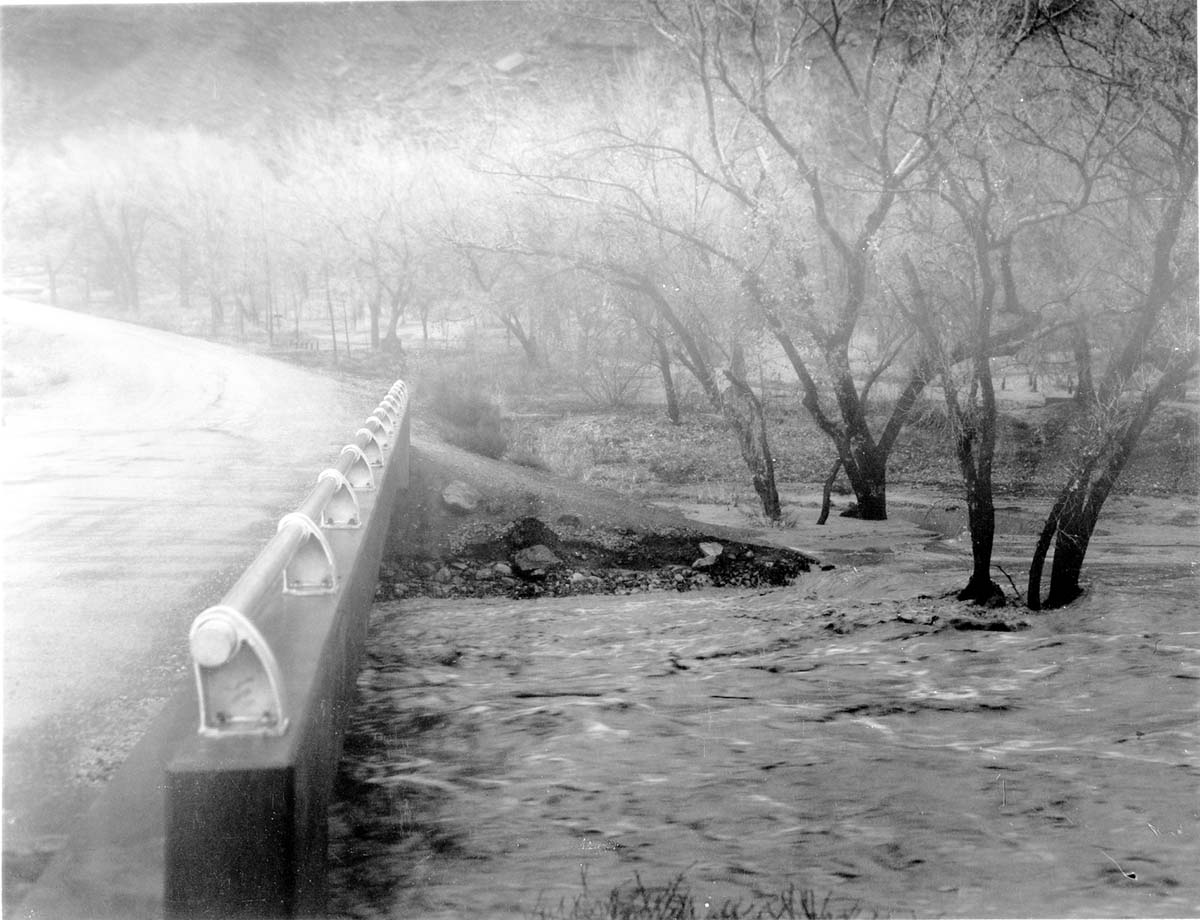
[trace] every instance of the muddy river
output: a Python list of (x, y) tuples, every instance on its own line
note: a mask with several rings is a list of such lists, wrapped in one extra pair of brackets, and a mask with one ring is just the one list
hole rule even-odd
[[(891, 525), (882, 538), (848, 529), (844, 553), (871, 548), (890, 561), (809, 574), (789, 588), (513, 601), (413, 600), (377, 605), (333, 818), (334, 910), (343, 916), (412, 917), (587, 916), (588, 904), (667, 891), (686, 892), (696, 916), (716, 915), (737, 903), (743, 911), (810, 898), (829, 916), (1200, 916), (1200, 626), (1194, 518), (1163, 501), (1150, 535), (1144, 504), (1112, 519), (1097, 552), (1088, 595), (1067, 610), (1037, 614), (1015, 607), (985, 615), (937, 596), (962, 584), (963, 557), (944, 545), (951, 538)], [(800, 544), (816, 537), (783, 532)]]

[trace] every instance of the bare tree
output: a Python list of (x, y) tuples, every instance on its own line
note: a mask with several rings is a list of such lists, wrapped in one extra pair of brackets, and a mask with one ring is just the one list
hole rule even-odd
[(81, 203), (70, 172), (62, 158), (45, 148), (19, 153), (5, 168), (3, 220), (4, 224), (6, 274), (11, 278), (33, 270), (44, 270), (52, 305), (59, 305), (61, 281), (64, 273), (84, 248), (85, 222), (81, 213)]
[(67, 157), (81, 179), (82, 193), (88, 229), (100, 243), (98, 255), (109, 274), (121, 303), (136, 315), (141, 311), (142, 256), (152, 215), (148, 203), (147, 185), (150, 178), (143, 135), (131, 130), (124, 132), (113, 132), (84, 139), (74, 138), (67, 143)]
[[(693, 250), (697, 259), (731, 273), (784, 353), (801, 386), (804, 405), (832, 443), (854, 489), (862, 518), (886, 517), (887, 460), (917, 399), (929, 380), (930, 366), (904, 333), (865, 349), (864, 319), (883, 315), (884, 302), (874, 263), (879, 241), (899, 202), (925, 179), (923, 169), (976, 103), (977, 95), (998, 82), (1017, 46), (1047, 21), (1044, 15), (1014, 22), (981, 4), (881, 4), (871, 10), (823, 0), (802, 3), (652, 2), (646, 4), (647, 20), (675, 51), (676, 70), (653, 59), (631, 76), (603, 125), (574, 133), (541, 170), (523, 163), (511, 170), (546, 196), (578, 204), (647, 228)], [(876, 383), (907, 362), (894, 403), (880, 430), (872, 427), (871, 400)], [(940, 36), (969, 36), (969, 66), (951, 75)], [(999, 52), (988, 42), (1002, 38)]]
[[(1058, 30), (1059, 64), (1095, 93), (1113, 101), (1113, 115), (1100, 138), (1117, 152), (1116, 168), (1105, 190), (1109, 202), (1095, 222), (1100, 230), (1087, 238), (1107, 241), (1099, 279), (1107, 282), (1089, 318), (1091, 334), (1078, 341), (1080, 376), (1093, 377), (1095, 364), (1102, 366), (1077, 423), (1075, 463), (1043, 526), (1030, 567), (1027, 601), (1032, 608), (1063, 606), (1079, 596), (1082, 565), (1102, 508), (1157, 406), (1195, 370), (1197, 361), (1196, 230), (1196, 12), (1193, 4), (1179, 1), (1146, 6), (1112, 1), (1087, 19)], [(1048, 594), (1042, 597), (1042, 574), (1051, 545), (1054, 550)], [(1112, 347), (1096, 347), (1107, 339)]]

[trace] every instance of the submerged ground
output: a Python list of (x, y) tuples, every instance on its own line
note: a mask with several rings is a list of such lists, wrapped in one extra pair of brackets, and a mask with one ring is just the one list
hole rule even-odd
[[(942, 596), (963, 582), (968, 556), (944, 492), (896, 494), (892, 521), (874, 525), (833, 517), (828, 527), (814, 527), (817, 495), (788, 494), (794, 528), (759, 531), (754, 538), (807, 551), (837, 569), (809, 572), (787, 587), (526, 599), (413, 597), (376, 604), (332, 825), (334, 908), (341, 915), (390, 917), (533, 916), (705, 916), (752, 915), (1017, 916), (1195, 916), (1200, 913), (1200, 736), (1196, 502), (1123, 496), (1111, 501), (1089, 558), (1090, 591), (1066, 610), (1035, 614), (1016, 606), (983, 613)], [(1013, 573), (1028, 553), (1038, 505), (1011, 501), (997, 560)], [(745, 512), (686, 488), (661, 500), (718, 525), (750, 524)]]

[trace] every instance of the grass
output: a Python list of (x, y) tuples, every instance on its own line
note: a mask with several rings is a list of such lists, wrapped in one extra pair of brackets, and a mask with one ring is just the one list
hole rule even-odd
[(738, 901), (726, 900), (716, 904), (692, 893), (685, 876), (679, 875), (663, 885), (647, 885), (638, 874), (632, 882), (612, 888), (607, 895), (594, 894), (589, 888), (586, 871), (581, 871), (581, 892), (568, 902), (565, 898), (552, 908), (539, 904), (530, 916), (536, 920), (796, 920), (829, 920), (864, 916), (858, 902), (848, 902), (830, 895), (820, 898), (809, 889), (798, 890), (793, 886), (774, 896)]
[[(575, 405), (556, 406), (542, 396), (536, 405), (537, 415), (509, 414), (504, 423), (511, 448), (520, 452), (524, 465), (534, 465), (578, 481), (593, 482), (636, 494), (656, 485), (701, 487), (733, 482), (749, 484), (749, 477), (734, 440), (718, 415), (691, 410), (678, 425), (671, 425), (660, 406), (636, 406), (617, 411), (589, 409)], [(996, 498), (1006, 495), (1053, 496), (1062, 486), (1075, 448), (1065, 416), (1068, 407), (1022, 410), (1001, 416), (995, 470)], [(1146, 430), (1117, 486), (1118, 492), (1154, 495), (1195, 493), (1200, 486), (1200, 441), (1195, 410), (1190, 407), (1163, 407)], [(889, 461), (889, 483), (961, 492), (962, 484), (942, 406), (932, 402), (922, 405), (897, 442)], [(832, 445), (801, 408), (777, 404), (771, 413), (771, 441), (779, 483), (823, 483), (834, 460)], [(881, 431), (889, 406), (880, 406), (872, 416), (872, 430)], [(530, 408), (515, 395), (504, 400), (512, 413)], [(834, 490), (845, 493), (844, 472)]]

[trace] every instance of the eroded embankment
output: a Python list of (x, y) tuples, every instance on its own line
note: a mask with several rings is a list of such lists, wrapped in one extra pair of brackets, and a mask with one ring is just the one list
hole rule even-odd
[(480, 597), (526, 598), (631, 593), (653, 589), (685, 591), (710, 587), (784, 585), (817, 564), (814, 558), (788, 547), (749, 541), (745, 532), (718, 525), (705, 527), (678, 514), (607, 492), (472, 456), (451, 448), (425, 443), (415, 451), (410, 487), (395, 525), (381, 570), (377, 599)]

